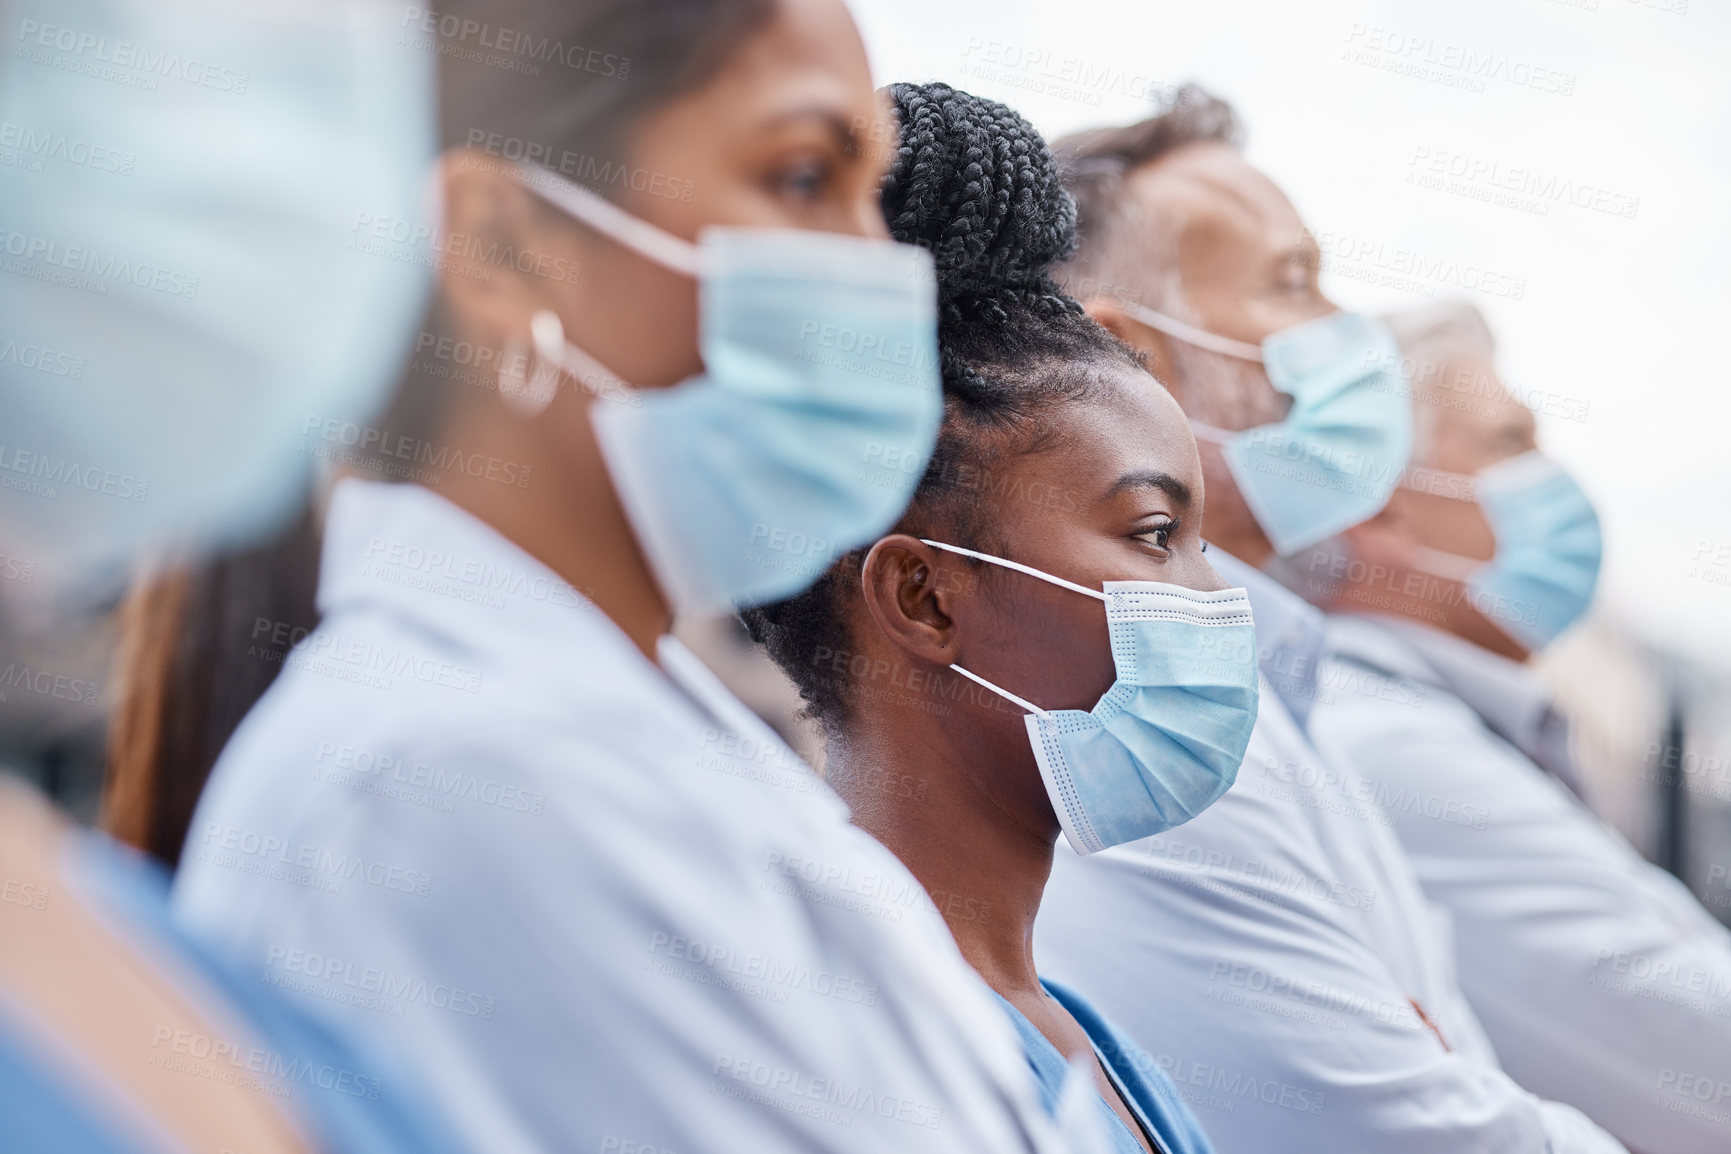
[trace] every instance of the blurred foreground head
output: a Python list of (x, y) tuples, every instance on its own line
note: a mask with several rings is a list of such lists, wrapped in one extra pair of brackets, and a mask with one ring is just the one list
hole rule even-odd
[[(576, 553), (594, 560), (593, 572), (565, 575), (619, 619), (666, 617), (598, 456), (591, 408), (636, 412), (643, 403), (611, 375), (644, 389), (675, 385), (701, 371), (698, 284), (567, 214), (543, 194), (550, 186), (577, 185), (683, 244), (711, 225), (760, 225), (883, 236), (876, 195), (888, 130), (855, 29), (841, 0), (451, 0), (393, 8), (389, 41), (439, 63), (437, 161), (418, 168), (441, 210), (439, 228), (369, 208), (342, 218), (339, 240), (381, 268), (436, 268), (434, 299), (395, 340), (391, 407), (297, 403), (285, 429), (289, 470), (317, 459), (361, 478), (423, 483), (563, 569)], [(320, 532), (316, 517), (301, 517), (270, 537), (142, 589), (129, 606), (108, 809), (111, 829), (173, 861), (204, 777), (237, 721), (268, 686), (289, 646), (317, 624), (313, 598)], [(557, 328), (608, 368), (605, 376), (560, 374), (538, 403), (527, 396), (545, 379), (531, 320), (558, 318)]]
[(361, 221), (388, 221), (392, 230), (426, 230), (428, 172), (434, 153), (434, 57), (400, 42), (401, 8), (381, 0), (280, 0), (239, 6), (214, 0), (14, 0), (5, 13), (13, 49), (0, 64), (0, 101), (32, 162), (0, 168), (4, 261), (0, 287), (0, 540), (35, 567), (39, 589), (116, 571), (139, 548), (167, 542), (229, 542), (273, 530), (296, 509), (313, 464), (300, 436), (311, 415), (349, 420), (378, 407), (390, 389), (430, 285), (426, 268), (369, 250)]

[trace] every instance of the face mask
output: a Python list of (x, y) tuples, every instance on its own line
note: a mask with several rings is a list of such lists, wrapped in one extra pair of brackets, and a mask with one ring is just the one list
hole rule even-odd
[(24, 135), (27, 162), (0, 166), (0, 318), (0, 540), (38, 566), (38, 586), (117, 570), (140, 546), (239, 538), (271, 529), (302, 500), (316, 459), (346, 453), (395, 382), (430, 290), (427, 180), (435, 156), (433, 53), (400, 45), (401, 7), (355, 0), (236, 5), (207, 0), (23, 0), (8, 7), (17, 44), (0, 67), (0, 107)]
[(1427, 548), (1420, 551), (1422, 569), (1467, 583), (1475, 609), (1532, 651), (1543, 647), (1584, 615), (1595, 590), (1602, 552), (1601, 526), (1588, 496), (1562, 467), (1535, 450), (1496, 464), (1471, 477), (1425, 469), (1425, 491), (1479, 502), (1496, 539), (1496, 552), (1489, 563)]
[(708, 228), (693, 246), (542, 170), (524, 169), (524, 183), (571, 215), (657, 263), (700, 280), (702, 376), (664, 390), (634, 390), (589, 354), (566, 340), (556, 315), (541, 313), (533, 326), (537, 354), (585, 382), (597, 380), (629, 397), (629, 405), (600, 400), (592, 409), (594, 427), (621, 500), (664, 591), (678, 612), (706, 612), (780, 600), (811, 586), (836, 557), (882, 534), (904, 510), (934, 448), (942, 415), (936, 324), (935, 278), (929, 253), (910, 245), (802, 230)]
[(1018, 563), (926, 539), (927, 545), (1012, 569), (1104, 602), (1117, 680), (1091, 711), (1045, 710), (953, 663), (950, 668), (1030, 712), (1025, 721), (1040, 772), (1066, 838), (1083, 855), (1158, 834), (1191, 819), (1221, 797), (1234, 781), (1256, 721), (1258, 700), (1257, 654), (1250, 602), (1243, 588), (1206, 593), (1156, 581), (1105, 582), (1102, 593)]
[(1234, 480), (1277, 554), (1289, 555), (1370, 518), (1384, 507), (1407, 465), (1413, 444), (1411, 399), (1398, 370), (1399, 356), (1393, 337), (1379, 321), (1342, 311), (1274, 333), (1259, 346), (1218, 336), (1139, 305), (1127, 304), (1125, 310), (1142, 323), (1195, 347), (1262, 364), (1274, 388), (1292, 397), (1292, 407), (1283, 421), (1235, 433), (1192, 422), (1199, 437), (1221, 444)]

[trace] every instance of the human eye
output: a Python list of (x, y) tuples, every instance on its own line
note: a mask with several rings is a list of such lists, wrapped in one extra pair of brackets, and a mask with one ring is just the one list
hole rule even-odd
[(1144, 527), (1131, 535), (1135, 538), (1162, 551), (1169, 551), (1171, 539), (1178, 529), (1180, 523), (1176, 520), (1169, 519)]
[(833, 177), (833, 166), (821, 157), (805, 156), (785, 162), (774, 169), (770, 177), (770, 185), (777, 196), (802, 207), (814, 205), (822, 198)]

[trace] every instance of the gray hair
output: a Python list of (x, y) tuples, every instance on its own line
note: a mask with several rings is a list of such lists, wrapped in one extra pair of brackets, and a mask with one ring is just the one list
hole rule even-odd
[(1179, 280), (1174, 259), (1147, 259), (1151, 243), (1171, 242), (1149, 222), (1135, 198), (1126, 194), (1126, 182), (1133, 172), (1188, 144), (1224, 143), (1236, 148), (1242, 144), (1242, 128), (1233, 107), (1191, 82), (1162, 94), (1155, 115), (1132, 124), (1083, 131), (1060, 138), (1051, 146), (1063, 169), (1064, 182), (1077, 203), (1080, 244), (1076, 254), (1056, 271), (1068, 294), (1082, 300), (1097, 297), (1117, 298), (1169, 311), (1178, 310)]

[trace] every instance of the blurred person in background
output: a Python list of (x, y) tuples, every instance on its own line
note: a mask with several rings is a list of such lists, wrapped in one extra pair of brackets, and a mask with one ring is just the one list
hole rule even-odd
[[(194, 551), (267, 533), (298, 500), (309, 470), (295, 462), (296, 408), (314, 398), (335, 413), (359, 417), (383, 394), (423, 298), (424, 277), (410, 269), (384, 272), (343, 252), (355, 200), (412, 211), (431, 153), (432, 71), (425, 61), (395, 51), (394, 13), (384, 4), (312, 2), (267, 11), (191, 1), (58, 0), (5, 6), (18, 47), (0, 63), (0, 103), (14, 129), (49, 162), (0, 168), (8, 260), (0, 282), (0, 414), (7, 483), (0, 487), (0, 551), (31, 566), (32, 581), (0, 589), (8, 610), (49, 623), (106, 598), (123, 567), (144, 550)], [(0, 779), (0, 1151), (217, 1151), (435, 1154), (455, 1148), (413, 1068), (310, 1019), (250, 974), (211, 956), (172, 926), (161, 873), (102, 835), (78, 830), (24, 785)], [(124, 65), (90, 67), (76, 52), (147, 43), (169, 70), (148, 86)], [(24, 668), (8, 654), (9, 688), (62, 701), (89, 690), (53, 668)], [(277, 324), (322, 330), (321, 348), (274, 343)], [(342, 321), (352, 306), (374, 315), (366, 328)], [(234, 150), (258, 147), (244, 166)]]
[(349, 425), (308, 410), (305, 439), (344, 469), (324, 512), (315, 631), (241, 605), (285, 667), (224, 748), (193, 821), (175, 884), (176, 915), (235, 960), (304, 995), (323, 1017), (412, 1048), (463, 1136), (490, 1149), (1032, 1150), (1058, 1141), (1006, 1019), (905, 867), (857, 828), (830, 789), (668, 633), (671, 619), (786, 597), (816, 580), (831, 559), (894, 523), (934, 442), (941, 413), (930, 257), (889, 239), (877, 201), (890, 127), (852, 22), (840, 0), (591, 0), (569, 3), (452, 1), (436, 11), (405, 10), (405, 38), (441, 62), (442, 222), (419, 238), (373, 216), (357, 221), (356, 240), (387, 261), (437, 255), (439, 291), (389, 414)]
[(1323, 694), (1380, 693), (1374, 680), (1336, 687), (1317, 681), (1321, 618), (1257, 567), (1376, 515), (1408, 466), (1413, 418), (1392, 335), (1376, 320), (1339, 311), (1317, 287), (1317, 248), (1285, 195), (1238, 154), (1238, 124), (1229, 106), (1187, 86), (1153, 119), (1075, 135), (1055, 143), (1080, 209), (1081, 247), (1059, 278), (1102, 323), (1145, 354), (1197, 430), (1209, 506), (1203, 527), (1216, 571), (1251, 590), (1260, 659), (1269, 684), (1249, 751), (1232, 789), (1208, 811), (1175, 832), (1083, 859), (1060, 851), (1035, 937), (1053, 975), (1086, 991), (1170, 1072), (1222, 1152), (1394, 1149), (1405, 1151), (1621, 1151), (1620, 1144), (1571, 1106), (1537, 1097), (1506, 1074), (1455, 976), (1453, 949), (1383, 811), (1363, 796), (1354, 775), (1313, 748), (1300, 725)]
[(1330, 686), (1370, 677), (1390, 687), (1387, 694), (1332, 693), (1317, 701), (1309, 725), (1318, 747), (1367, 784), (1390, 815), (1428, 896), (1452, 918), (1462, 985), (1510, 1073), (1533, 1091), (1573, 1104), (1645, 1154), (1706, 1154), (1731, 1148), (1731, 1117), (1723, 1072), (1731, 1055), (1731, 936), (1675, 877), (1645, 860), (1584, 803), (1565, 720), (1525, 660), (1581, 618), (1595, 590), (1601, 530), (1591, 502), (1575, 481), (1536, 447), (1534, 415), (1507, 391), (1496, 373), (1492, 337), (1476, 309), (1461, 303), (1388, 318), (1400, 334), (1417, 417), (1413, 468), (1381, 514), (1283, 562), (1282, 578), (1330, 614), (1321, 681)]
[(894, 236), (932, 251), (937, 264), (946, 419), (937, 452), (896, 532), (843, 557), (807, 592), (744, 614), (825, 731), (830, 777), (860, 825), (898, 854), (938, 905), (965, 956), (1006, 1004), (1052, 1105), (1063, 1099), (1071, 1055), (1083, 1058), (1097, 1117), (1119, 1153), (1209, 1150), (1197, 1122), (1152, 1058), (1113, 1029), (1080, 992), (1041, 979), (1029, 946), (1058, 835), (1092, 851), (1182, 823), (1226, 791), (1256, 719), (1257, 676), (1249, 602), (1209, 570), (1198, 529), (1203, 498), (1194, 440), (1182, 413), (1131, 353), (1052, 283), (1051, 266), (1075, 248), (1074, 208), (1043, 139), (1008, 107), (936, 83), (890, 87), (902, 141), (885, 186), (884, 211)]

